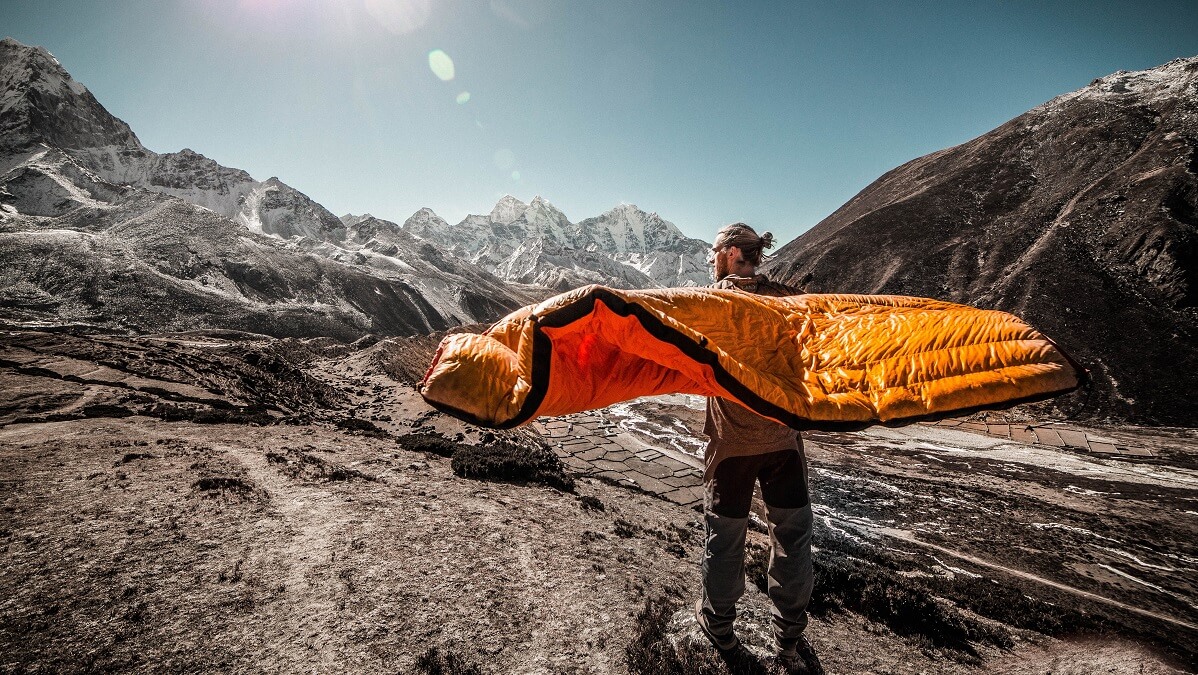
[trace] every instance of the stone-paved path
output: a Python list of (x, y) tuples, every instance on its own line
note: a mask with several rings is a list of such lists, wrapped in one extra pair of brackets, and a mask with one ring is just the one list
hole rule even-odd
[(570, 470), (577, 474), (605, 479), (639, 489), (684, 506), (693, 507), (702, 503), (702, 462), (698, 459), (672, 449), (652, 446), (628, 433), (623, 432), (605, 417), (602, 411), (591, 411), (537, 421), (534, 425)]
[[(577, 475), (595, 477), (632, 487), (687, 507), (698, 507), (702, 502), (702, 483), (703, 467), (701, 459), (673, 449), (652, 444), (619, 428), (601, 410), (539, 420), (532, 425), (546, 440), (570, 471)], [(1126, 444), (1095, 432), (1058, 424), (1029, 424), (991, 423), (954, 418), (920, 424), (1009, 439), (1020, 444), (1054, 447), (1074, 451), (1134, 457), (1154, 457), (1154, 452), (1149, 448)]]
[(1150, 448), (1124, 444), (1095, 432), (1070, 427), (1058, 424), (1030, 424), (990, 423), (951, 418), (925, 424), (932, 426), (951, 428), (1003, 438), (1030, 445), (1038, 445), (1072, 449), (1101, 454), (1141, 457), (1152, 457), (1156, 455)]

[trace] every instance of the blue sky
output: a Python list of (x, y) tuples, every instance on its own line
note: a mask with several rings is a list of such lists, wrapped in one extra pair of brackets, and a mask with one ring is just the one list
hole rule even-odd
[[(338, 214), (366, 212), (399, 222), (426, 205), (454, 224), (467, 213), (486, 213), (501, 195), (544, 196), (577, 222), (626, 201), (658, 213), (690, 235), (708, 239), (719, 225), (741, 219), (788, 241), (822, 219), (887, 170), (917, 157), (971, 139), (1062, 92), (1072, 91), (1111, 71), (1145, 69), (1177, 57), (1198, 55), (1198, 2), (966, 2), (658, 2), (514, 0), (1, 0), (0, 33), (47, 48), (152, 150), (169, 153), (187, 147), (262, 179), (276, 175)], [(453, 61), (453, 79), (439, 76), (429, 64), (436, 49)]]

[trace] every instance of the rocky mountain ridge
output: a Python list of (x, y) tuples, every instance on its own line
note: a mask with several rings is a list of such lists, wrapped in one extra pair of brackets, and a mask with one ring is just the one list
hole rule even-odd
[(343, 238), (343, 228), (335, 216), (303, 194), (272, 177), (266, 181), (256, 181), (243, 170), (228, 168), (188, 148), (176, 153), (159, 154), (145, 148), (127, 124), (111, 115), (82, 84), (74, 80), (54, 57), (42, 48), (28, 47), (8, 38), (0, 42), (0, 60), (4, 65), (0, 81), (4, 88), (0, 102), (3, 136), (0, 149), (9, 153), (34, 150), (42, 145), (62, 151), (101, 180), (117, 186), (139, 187), (184, 199), (241, 223), (252, 231), (287, 238), (302, 236), (334, 241)]
[[(704, 285), (711, 280), (706, 259), (709, 243), (683, 235), (674, 224), (630, 204), (622, 204), (602, 214), (576, 223), (540, 195), (527, 204), (510, 195), (503, 196), (488, 215), (472, 214), (452, 226), (428, 207), (417, 211), (401, 227), (414, 237), (437, 246), (449, 254), (476, 265), (506, 280), (564, 290), (592, 283), (624, 288), (638, 288)], [(340, 220), (348, 228), (365, 216), (346, 215)]]
[(1147, 71), (1115, 73), (1043, 104), (972, 141), (913, 160), (885, 174), (805, 234), (783, 247), (766, 271), (816, 292), (892, 293), (935, 297), (1013, 312), (1041, 328), (1092, 373), (1092, 387), (1059, 404), (1069, 414), (1091, 418), (1194, 426), (1198, 413), (1198, 259), (1198, 59), (1179, 59)]
[(6, 39), (0, 43), (0, 130), (0, 254), (7, 264), (0, 272), (0, 316), (22, 323), (78, 322), (135, 331), (154, 331), (228, 328), (283, 337), (325, 335), (352, 340), (367, 334), (410, 335), (493, 319), (549, 293), (543, 289), (510, 284), (468, 263), (445, 259), (435, 250), (422, 245), (383, 251), (346, 243), (346, 226), (319, 204), (275, 178), (259, 182), (243, 171), (225, 167), (191, 150), (161, 155), (145, 149), (127, 125), (109, 114), (48, 52)]
[[(337, 273), (321, 272), (323, 280), (350, 277), (356, 290), (330, 286), (315, 300), (292, 283), (259, 288), (240, 275), (242, 259), (218, 284), (203, 286), (205, 296), (215, 288), (236, 289), (237, 301), (261, 304), (250, 314), (271, 313), (290, 303), (313, 301), (324, 318), (283, 331), (328, 331), (332, 323), (349, 322), (339, 333), (350, 337), (369, 332), (409, 334), (464, 323), (486, 322), (552, 292), (591, 283), (630, 288), (706, 283), (706, 243), (684, 237), (671, 223), (626, 205), (577, 226), (542, 197), (528, 204), (507, 196), (486, 216), (471, 216), (453, 228), (424, 208), (401, 226), (374, 218), (339, 219), (313, 199), (273, 177), (260, 182), (243, 170), (226, 167), (192, 150), (161, 154), (145, 148), (127, 124), (113, 116), (45, 50), (6, 39), (0, 43), (0, 127), (5, 132), (0, 144), (0, 228), (15, 235), (5, 240), (14, 261), (25, 261), (31, 233), (52, 226), (42, 219), (59, 219), (80, 209), (107, 211), (140, 192), (176, 198), (234, 222), (253, 236), (213, 255), (245, 258), (246, 241), (294, 256), (288, 263), (271, 254), (277, 269), (298, 265), (310, 269), (311, 257), (323, 258), (316, 267), (338, 266)], [(7, 271), (1, 303), (14, 303), (15, 316), (48, 318), (73, 306), (71, 317), (90, 316), (106, 322), (156, 328), (214, 326), (233, 319), (227, 313), (205, 317), (174, 313), (172, 323), (125, 306), (136, 316), (119, 317), (74, 298), (33, 309), (21, 304), (31, 297), (56, 296), (51, 277), (71, 278), (90, 263), (76, 259), (73, 270), (30, 272), (39, 263), (19, 264)], [(366, 300), (394, 295), (367, 289), (375, 279), (403, 283), (398, 295), (420, 297), (397, 314)], [(236, 328), (279, 332), (271, 320), (237, 321)], [(164, 209), (175, 218), (206, 218), (193, 210), (174, 206)], [(162, 293), (191, 295), (190, 278)], [(116, 295), (142, 297), (136, 290), (113, 288)], [(297, 272), (257, 277), (299, 279)], [(187, 224), (173, 221), (175, 235), (182, 236)], [(614, 214), (621, 231), (604, 229)], [(207, 261), (208, 268), (229, 268), (225, 261)], [(160, 261), (143, 261), (151, 268), (164, 269)]]

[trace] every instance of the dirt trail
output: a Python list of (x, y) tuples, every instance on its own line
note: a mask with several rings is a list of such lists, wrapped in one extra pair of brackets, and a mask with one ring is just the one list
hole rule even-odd
[[(338, 610), (335, 597), (315, 583), (326, 575), (329, 552), (335, 550), (336, 533), (343, 529), (345, 513), (340, 500), (333, 497), (326, 490), (289, 479), (270, 466), (262, 449), (250, 445), (229, 444), (212, 446), (214, 450), (226, 452), (240, 463), (254, 484), (266, 490), (271, 496), (271, 503), (282, 522), (276, 527), (278, 541), (271, 542), (270, 557), (287, 567), (286, 575), (277, 580), (289, 591), (285, 597), (288, 608), (278, 613), (284, 619), (276, 629), (279, 640), (289, 637), (294, 647), (301, 648), (312, 627), (317, 626)], [(330, 668), (337, 665), (330, 660), (341, 649), (329, 649), (327, 643), (321, 653), (320, 668)], [(336, 632), (320, 635), (320, 641), (340, 640), (342, 636)]]

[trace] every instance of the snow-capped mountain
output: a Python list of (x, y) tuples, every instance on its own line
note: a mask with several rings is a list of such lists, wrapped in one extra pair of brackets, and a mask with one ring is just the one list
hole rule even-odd
[(597, 217), (585, 219), (578, 224), (579, 229), (590, 234), (599, 251), (611, 252), (616, 260), (639, 271), (663, 286), (705, 285), (711, 282), (710, 269), (706, 261), (711, 244), (702, 240), (685, 237), (674, 224), (661, 218), (657, 213), (647, 213), (631, 204), (622, 204)]
[(686, 238), (670, 223), (627, 204), (577, 224), (540, 196), (526, 204), (508, 195), (486, 215), (471, 215), (452, 227), (428, 208), (419, 211), (401, 225), (369, 216), (336, 217), (314, 200), (273, 177), (262, 182), (189, 149), (163, 154), (145, 148), (127, 124), (113, 116), (45, 50), (5, 39), (0, 46), (0, 253), (8, 264), (0, 273), (0, 314), (21, 320), (74, 320), (151, 330), (227, 327), (279, 335), (326, 334), (349, 338), (369, 332), (403, 334), (437, 330), (459, 323), (485, 322), (555, 291), (591, 283), (633, 288), (707, 283), (706, 242)]
[(340, 221), (328, 210), (274, 177), (258, 182), (243, 170), (228, 168), (188, 148), (176, 153), (159, 154), (145, 148), (127, 124), (111, 115), (80, 82), (75, 81), (49, 52), (7, 39), (0, 41), (0, 59), (5, 65), (0, 80), (5, 92), (0, 102), (3, 135), (0, 150), (27, 149), (42, 144), (62, 151), (101, 180), (119, 186), (129, 185), (176, 196), (239, 222), (255, 232), (286, 238), (300, 236), (336, 241), (345, 236)]
[(138, 149), (142, 146), (127, 124), (110, 115), (84, 86), (70, 77), (54, 57), (43, 49), (28, 47), (10, 38), (0, 40), (0, 134), (0, 150), (12, 151), (42, 143), (65, 150), (109, 146), (118, 152)]
[(467, 263), (445, 258), (436, 247), (407, 236), (393, 237), (391, 227), (361, 220), (350, 229), (315, 201), (274, 178), (258, 182), (243, 171), (227, 167), (190, 150), (160, 155), (144, 148), (127, 125), (111, 115), (44, 50), (6, 39), (0, 42), (0, 255), (0, 316), (23, 321), (75, 321), (153, 331), (210, 327), (233, 328), (276, 335), (330, 335), (351, 340), (366, 333), (409, 334), (440, 330), (456, 324), (488, 321), (547, 294), (545, 290), (509, 284)]
[[(4, 61), (3, 149), (36, 149), (40, 145), (59, 150), (92, 176), (89, 181), (142, 188), (177, 197), (234, 220), (254, 232), (287, 240), (299, 237), (334, 243), (346, 242), (346, 224), (309, 197), (273, 177), (259, 182), (244, 171), (224, 166), (192, 150), (161, 154), (146, 149), (127, 125), (107, 112), (83, 85), (75, 81), (48, 52), (7, 39), (0, 44), (0, 59)], [(541, 196), (527, 204), (505, 195), (487, 215), (471, 215), (453, 228), (424, 208), (404, 224), (414, 236), (510, 281), (547, 285), (558, 290), (595, 282), (629, 288), (707, 284), (706, 242), (686, 237), (671, 223), (628, 204), (576, 224)]]
[[(684, 236), (672, 223), (627, 203), (598, 216), (574, 223), (546, 199), (538, 196), (527, 204), (509, 195), (500, 199), (488, 215), (469, 215), (453, 227), (429, 209), (421, 209), (404, 223), (404, 229), (416, 237), (436, 245), (455, 257), (470, 261), (507, 280), (564, 289), (595, 283), (624, 288), (637, 288), (706, 285), (710, 280), (706, 259), (709, 243)], [(341, 219), (348, 224), (353, 216)]]

